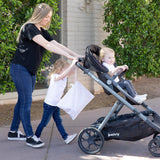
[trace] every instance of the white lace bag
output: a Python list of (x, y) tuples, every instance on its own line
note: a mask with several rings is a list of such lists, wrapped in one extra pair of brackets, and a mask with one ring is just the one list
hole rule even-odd
[(57, 105), (58, 107), (62, 109), (67, 113), (68, 113), (73, 120), (76, 119), (76, 118), (78, 115), (84, 108), (94, 97), (94, 95), (89, 92), (80, 82), (76, 81), (75, 82), (69, 90), (63, 97), (59, 102)]

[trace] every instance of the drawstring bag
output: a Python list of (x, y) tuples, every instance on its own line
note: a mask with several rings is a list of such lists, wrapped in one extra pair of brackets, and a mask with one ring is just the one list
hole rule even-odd
[(59, 102), (57, 105), (58, 107), (62, 109), (68, 114), (69, 114), (72, 119), (75, 120), (78, 115), (84, 108), (94, 97), (94, 95), (89, 92), (80, 82), (76, 81), (75, 82), (69, 90), (63, 97)]

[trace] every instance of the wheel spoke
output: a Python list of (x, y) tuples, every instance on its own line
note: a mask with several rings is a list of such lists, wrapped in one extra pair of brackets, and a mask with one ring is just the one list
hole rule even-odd
[(88, 141), (88, 139), (86, 139), (83, 137), (80, 139), (83, 141)]

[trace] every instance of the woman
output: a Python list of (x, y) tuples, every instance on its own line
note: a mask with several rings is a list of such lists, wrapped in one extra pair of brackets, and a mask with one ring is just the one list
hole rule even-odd
[[(32, 17), (25, 23), (22, 26), (18, 35), (17, 40), (18, 44), (15, 55), (11, 64), (10, 69), (10, 73), (16, 87), (18, 94), (18, 100), (16, 105), (15, 105), (13, 118), (9, 133), (8, 134), (8, 140), (26, 140), (26, 145), (36, 148), (41, 147), (45, 144), (38, 140), (36, 136), (33, 133), (30, 117), (30, 111), (32, 100), (32, 92), (33, 92), (36, 80), (36, 73), (41, 62), (45, 49), (52, 52), (66, 57), (69, 59), (76, 59), (79, 55), (53, 40), (53, 39), (46, 29), (48, 29), (50, 25), (51, 21), (52, 13), (52, 8), (48, 5), (44, 3), (40, 3), (42, 4), (38, 4), (34, 10)], [(24, 129), (25, 135), (23, 135), (19, 130), (18, 132), (19, 126), (21, 120)]]

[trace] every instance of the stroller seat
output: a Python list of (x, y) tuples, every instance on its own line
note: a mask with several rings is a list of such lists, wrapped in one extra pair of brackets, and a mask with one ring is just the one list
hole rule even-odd
[[(117, 93), (121, 91), (125, 96), (126, 100), (133, 105), (139, 105), (139, 103), (134, 100), (130, 95), (119, 86), (118, 85), (114, 80), (117, 76), (121, 79), (123, 79), (122, 76), (124, 75), (125, 71), (124, 72), (120, 72), (115, 75), (112, 77), (111, 78), (108, 74), (109, 70), (105, 67), (103, 66), (99, 60), (100, 53), (101, 47), (92, 44), (92, 45), (87, 46), (86, 49), (84, 63), (84, 67), (93, 71), (97, 73), (98, 78), (104, 83)], [(111, 94), (108, 90), (103, 87), (104, 92), (108, 95), (112, 95)], [(115, 64), (114, 64), (115, 66), (117, 65)]]
[[(112, 80), (111, 79), (111, 77), (107, 74), (109, 70), (100, 63), (99, 60), (100, 53), (101, 47), (100, 47), (96, 45), (89, 45), (86, 49), (85, 56), (84, 67), (96, 72), (98, 77), (102, 82), (107, 83), (107, 85), (109, 85), (110, 88), (114, 89), (114, 91), (119, 92), (119, 90), (115, 88), (112, 84), (113, 83), (109, 84), (107, 82), (108, 79)], [(109, 95), (111, 95), (111, 93), (107, 90), (104, 88), (103, 88), (105, 93)]]

